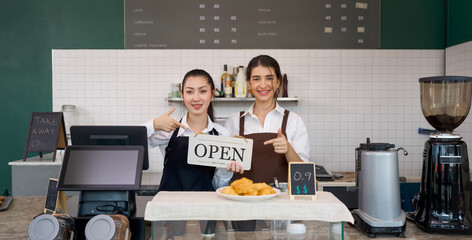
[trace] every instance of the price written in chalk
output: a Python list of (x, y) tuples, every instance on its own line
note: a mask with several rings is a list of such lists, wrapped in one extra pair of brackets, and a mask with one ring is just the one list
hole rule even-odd
[(316, 194), (315, 187), (315, 168), (314, 163), (308, 162), (302, 162), (298, 163), (290, 163), (289, 168), (290, 195), (303, 196), (312, 196)]
[(303, 175), (302, 173), (297, 171), (297, 172), (294, 173), (294, 179), (292, 180), (297, 181), (304, 181), (306, 178), (309, 182), (311, 180), (312, 174), (311, 172), (305, 172)]
[(302, 194), (306, 194), (308, 191), (307, 187), (308, 186), (304, 185), (303, 186), (302, 190), (301, 190), (299, 185), (297, 185), (296, 189), (296, 193), (299, 194), (304, 193)]

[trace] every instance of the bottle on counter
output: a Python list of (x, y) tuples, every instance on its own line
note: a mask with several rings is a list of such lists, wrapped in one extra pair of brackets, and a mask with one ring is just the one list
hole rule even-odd
[(235, 93), (236, 81), (238, 73), (239, 68), (237, 67), (239, 66), (234, 65), (236, 66), (233, 66), (232, 82), (233, 91), (232, 96), (235, 97)]
[(227, 98), (231, 98), (233, 93), (232, 80), (231, 74), (227, 73), (227, 65), (225, 65), (224, 72), (222, 76), (222, 82), (223, 80), (225, 85), (224, 88), (224, 96)]
[(225, 82), (227, 78), (228, 73), (227, 72), (227, 66), (225, 63), (224, 68), (224, 70), (222, 75), (221, 76), (221, 90), (222, 94), (221, 96), (225, 97), (225, 92), (226, 82)]
[(235, 90), (235, 97), (238, 98), (245, 98), (247, 97), (248, 89), (248, 84), (246, 80), (246, 75), (244, 72), (244, 68), (243, 66), (239, 66), (239, 70), (236, 81)]
[(283, 86), (282, 97), (288, 97), (288, 81), (287, 74), (284, 74), (283, 77), (283, 83), (282, 81)]
[[(247, 97), (252, 98), (254, 97), (252, 90), (249, 84), (249, 80), (248, 82), (247, 80), (248, 84)], [(247, 79), (247, 74), (246, 76), (246, 81)], [(246, 72), (245, 73), (246, 75)]]
[(248, 95), (246, 95), (250, 98), (253, 98), (254, 96), (252, 92), (252, 90), (249, 85), (248, 83)]

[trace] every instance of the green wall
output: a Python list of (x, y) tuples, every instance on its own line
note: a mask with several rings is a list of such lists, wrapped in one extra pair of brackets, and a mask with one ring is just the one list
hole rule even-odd
[[(1, 83), (0, 94), (2, 105), (0, 123), (1, 127), (0, 162), (0, 196), (5, 189), (11, 189), (11, 169), (8, 162), (22, 158), (26, 140), (26, 136), (31, 112), (52, 111), (52, 84), (51, 49), (122, 49), (124, 45), (124, 8), (123, 0), (48, 0), (44, 1), (30, 0), (19, 0), (15, 1), (0, 1), (0, 79)], [(445, 13), (444, 0), (382, 0), (381, 15), (381, 48), (388, 49), (442, 49), (446, 46), (445, 29)], [(471, 39), (470, 27), (463, 35), (456, 23), (464, 21), (468, 13), (461, 4), (450, 6), (461, 14), (450, 18), (451, 22), (450, 30), (451, 34), (450, 42), (463, 42)], [(470, 7), (469, 0), (462, 0), (462, 4)]]
[(381, 49), (444, 49), (446, 45), (445, 24), (445, 0), (381, 0)]
[(123, 22), (124, 16), (123, 1), (109, 0), (82, 0), (78, 1), (66, 0), (48, 0), (44, 1), (30, 0), (18, 0), (14, 1), (0, 1), (0, 81), (2, 86), (0, 90), (1, 104), (0, 133), (1, 138), (0, 151), (2, 155), (0, 162), (0, 196), (7, 187), (11, 191), (11, 169), (8, 162), (22, 158), (25, 146), (26, 138), (31, 112), (52, 111), (52, 82), (51, 49), (80, 48), (119, 49), (124, 47), (123, 30), (124, 26)]
[(470, 41), (472, 40), (472, 19), (470, 15), (472, 11), (472, 0), (454, 0), (452, 1), (448, 1), (448, 17), (447, 21), (448, 25), (447, 32), (447, 47), (453, 46), (459, 44)]

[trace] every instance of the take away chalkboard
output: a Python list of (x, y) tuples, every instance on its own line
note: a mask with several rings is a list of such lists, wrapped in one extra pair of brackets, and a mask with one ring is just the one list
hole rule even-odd
[(27, 139), (23, 160), (25, 162), (28, 152), (39, 152), (42, 159), (42, 152), (53, 152), (53, 161), (55, 161), (56, 149), (64, 149), (68, 145), (65, 132), (65, 127), (64, 120), (62, 112), (32, 112)]
[(316, 185), (315, 164), (311, 162), (290, 162), (289, 165), (289, 191), (290, 199), (292, 200), (296, 197), (311, 197), (314, 201), (316, 198)]

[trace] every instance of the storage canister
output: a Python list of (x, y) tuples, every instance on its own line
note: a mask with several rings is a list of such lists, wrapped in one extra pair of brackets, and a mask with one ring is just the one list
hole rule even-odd
[(180, 97), (181, 85), (180, 83), (172, 83), (171, 86), (171, 97), (174, 98), (178, 98)]
[(85, 235), (87, 240), (129, 240), (131, 237), (129, 226), (129, 221), (125, 216), (117, 214), (111, 214), (109, 215), (101, 214), (95, 216), (87, 222), (85, 230)]
[(30, 224), (28, 229), (28, 233), (29, 239), (34, 240), (41, 240), (46, 239), (57, 240), (61, 240), (72, 239), (71, 234), (73, 233), (74, 223), (73, 218), (68, 215), (64, 214), (52, 214), (54, 215), (46, 214), (35, 217)]

